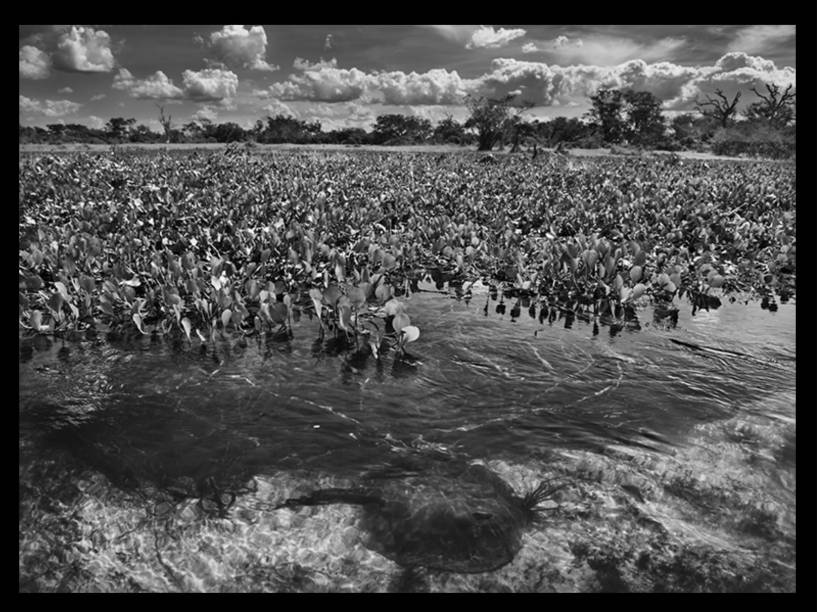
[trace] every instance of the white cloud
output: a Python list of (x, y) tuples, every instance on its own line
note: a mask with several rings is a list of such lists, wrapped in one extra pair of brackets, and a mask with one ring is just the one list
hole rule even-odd
[(261, 71), (272, 71), (279, 70), (278, 66), (271, 65), (265, 60), (267, 41), (266, 32), (262, 26), (254, 26), (248, 29), (241, 25), (225, 25), (221, 30), (210, 34), (209, 39), (209, 45), (216, 55), (226, 66)]
[(44, 52), (36, 47), (29, 45), (25, 45), (19, 49), (19, 73), (22, 78), (31, 79), (42, 79), (46, 78), (50, 75), (51, 61), (50, 57)]
[(314, 70), (318, 70), (322, 68), (337, 68), (337, 61), (335, 58), (326, 61), (321, 58), (318, 62), (312, 63), (305, 59), (298, 57), (297, 56), (293, 62), (293, 68), (300, 71)]
[(729, 51), (734, 51), (748, 53), (760, 53), (765, 52), (795, 36), (796, 30), (795, 25), (757, 25), (747, 27), (739, 31), (735, 38), (729, 46)]
[(132, 97), (139, 99), (166, 99), (179, 98), (183, 96), (183, 91), (172, 82), (162, 71), (158, 71), (144, 79), (136, 79), (127, 69), (121, 68), (118, 73), (114, 78), (112, 88), (125, 91)]
[(204, 105), (192, 115), (191, 119), (197, 121), (206, 120), (211, 122), (215, 122), (218, 117), (218, 112), (213, 106), (209, 105)]
[(521, 49), (523, 53), (528, 54), (537, 52), (539, 50), (535, 44), (531, 42), (528, 42), (523, 45)]
[(601, 66), (613, 66), (632, 59), (640, 59), (646, 61), (665, 61), (670, 59), (676, 51), (685, 45), (686, 41), (682, 38), (666, 37), (650, 43), (641, 43), (630, 39), (601, 35), (587, 36), (583, 39), (570, 39), (565, 36), (560, 36), (546, 45), (548, 50), (559, 64), (589, 64)]
[(86, 123), (90, 128), (95, 129), (103, 129), (107, 122), (103, 119), (99, 117), (94, 115), (90, 115)]
[(238, 85), (238, 77), (231, 71), (227, 70), (210, 68), (199, 71), (185, 70), (182, 75), (182, 87), (175, 85), (171, 79), (161, 71), (157, 71), (145, 79), (136, 79), (127, 69), (121, 68), (115, 77), (112, 87), (119, 90), (126, 91), (131, 97), (141, 99), (176, 100), (186, 99), (202, 102), (222, 102), (225, 108), (231, 107), (231, 98), (235, 96)]
[(663, 101), (666, 110), (690, 110), (699, 96), (721, 89), (730, 96), (739, 90), (748, 92), (752, 86), (760, 87), (762, 83), (767, 82), (785, 86), (796, 81), (796, 71), (790, 67), (779, 69), (769, 60), (740, 53), (731, 53), (724, 56), (712, 66), (684, 66), (666, 62), (648, 63), (642, 60), (633, 60), (614, 66), (582, 65), (561, 66), (501, 58), (493, 61), (493, 71), (467, 83), (470, 91), (498, 99), (516, 91), (521, 91), (521, 99), (531, 101), (538, 106), (566, 105), (583, 100), (601, 87), (628, 88), (651, 92)]
[(67, 87), (60, 88), (57, 93), (66, 94), (70, 94), (74, 93), (74, 90), (69, 86), (65, 86)]
[(106, 94), (102, 93), (91, 96), (90, 100), (93, 101), (97, 101), (106, 98)]
[(48, 100), (40, 101), (19, 94), (19, 108), (21, 113), (45, 115), (47, 117), (61, 117), (67, 115), (76, 113), (82, 105), (68, 100)]
[(231, 71), (219, 69), (205, 69), (200, 71), (185, 70), (182, 75), (184, 92), (184, 97), (198, 101), (217, 101), (235, 96), (238, 85), (238, 76)]
[(70, 30), (59, 36), (52, 58), (55, 68), (66, 71), (77, 72), (109, 72), (113, 70), (115, 62), (110, 46), (110, 36), (102, 30), (96, 31), (91, 28), (72, 26)]
[(482, 26), (472, 34), (470, 39), (466, 46), (467, 49), (480, 48), (498, 48), (506, 46), (510, 41), (525, 35), (526, 31), (523, 29), (506, 29), (502, 28), (496, 30), (491, 26)]
[(369, 75), (355, 68), (347, 69), (324, 67), (314, 70), (305, 70), (300, 74), (291, 75), (286, 81), (272, 84), (269, 89), (272, 96), (282, 100), (297, 100), (301, 99), (318, 101), (333, 102), (348, 101), (358, 99), (362, 95)]
[(411, 105), (436, 104), (460, 104), (466, 92), (466, 83), (455, 70), (450, 72), (444, 69), (433, 69), (421, 74), (414, 72), (408, 74), (398, 71), (377, 73), (369, 77), (366, 87), (367, 91), (367, 99), (381, 102), (385, 104), (407, 104)]
[(477, 26), (469, 25), (425, 25), (420, 27), (432, 29), (443, 37), (453, 42), (462, 43), (469, 41)]
[(274, 117), (280, 115), (291, 117), (296, 117), (296, 114), (290, 106), (278, 100), (273, 100), (261, 109), (268, 115)]
[(327, 34), (325, 39), (324, 46), (324, 50), (327, 51), (331, 50), (333, 47), (333, 36), (330, 32), (330, 34)]
[(296, 57), (294, 65), (301, 73), (291, 75), (286, 81), (275, 83), (265, 92), (253, 92), (260, 97), (271, 96), (281, 100), (307, 100), (325, 102), (346, 102), (360, 99), (366, 102), (378, 102), (386, 104), (457, 104), (466, 91), (466, 82), (454, 71), (450, 72), (444, 69), (433, 69), (423, 73), (405, 73), (401, 71), (366, 73), (355, 68), (347, 69), (337, 68), (337, 60), (323, 61), (313, 64)]
[[(653, 93), (663, 102), (665, 110), (691, 110), (697, 98), (718, 89), (731, 94), (738, 90), (744, 91), (743, 105), (754, 100), (749, 90), (753, 86), (760, 88), (765, 81), (785, 86), (796, 81), (796, 70), (787, 67), (780, 69), (770, 60), (741, 53), (728, 53), (711, 65), (697, 66), (681, 65), (666, 61), (650, 62), (640, 59), (625, 61), (615, 65), (578, 64), (566, 66), (504, 58), (494, 59), (490, 71), (474, 79), (464, 79), (455, 71), (435, 69), (423, 73), (394, 71), (368, 73), (354, 68), (348, 69), (338, 68), (335, 61), (312, 64), (299, 58), (295, 63), (299, 72), (265, 90), (254, 90), (256, 97), (273, 97), (276, 104), (289, 101), (294, 112), (308, 103), (332, 103), (341, 109), (344, 103), (363, 103), (372, 109), (378, 105), (423, 107), (433, 105), (451, 108), (460, 106), (465, 95), (474, 94), (497, 98), (516, 93), (521, 101), (529, 101), (540, 107), (559, 105), (568, 108), (587, 104), (587, 98), (602, 87), (634, 89)], [(337, 115), (331, 115), (331, 120), (339, 120)]]

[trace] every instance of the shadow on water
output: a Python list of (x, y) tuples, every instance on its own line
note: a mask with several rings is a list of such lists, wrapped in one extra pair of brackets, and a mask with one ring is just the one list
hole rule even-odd
[[(793, 390), (793, 307), (783, 304), (765, 320), (736, 304), (689, 312), (612, 312), (596, 320), (555, 307), (540, 307), (526, 296), (503, 297), (486, 292), (458, 290), (451, 299), (420, 291), (406, 301), (423, 337), (404, 355), (382, 344), (376, 357), (370, 347), (345, 336), (322, 336), (316, 323), (303, 318), (290, 335), (217, 339), (213, 342), (95, 337), (73, 343), (40, 335), (22, 339), (19, 347), (21, 464), (67, 453), (82, 465), (106, 476), (115, 487), (157, 500), (189, 501), (211, 516), (231, 516), (242, 498), (252, 498), (259, 478), (282, 473), (327, 475), (335, 484), (305, 480), (267, 503), (284, 503), (280, 511), (296, 513), (304, 505), (354, 504), (365, 545), (406, 569), (390, 586), (396, 590), (422, 590), (427, 570), (461, 573), (494, 571), (516, 559), (533, 520), (520, 500), (536, 481), (511, 483), (506, 473), (474, 463), (484, 461), (539, 466), (538, 478), (556, 475), (574, 483), (566, 508), (590, 504), (601, 486), (610, 486), (647, 512), (645, 504), (672, 499), (739, 532), (769, 540), (783, 528), (775, 525), (782, 510), (768, 511), (739, 487), (739, 480), (770, 474), (789, 495), (796, 454), (794, 427), (775, 430), (766, 421), (793, 422), (793, 403), (744, 400)], [(753, 470), (732, 482), (734, 465), (711, 470), (725, 485), (712, 485), (675, 469), (660, 475), (679, 456), (688, 462), (709, 451), (699, 431), (711, 433), (730, 458), (750, 457)], [(739, 494), (746, 516), (737, 523), (713, 501)], [(605, 579), (603, 562), (576, 548), (598, 566), (599, 580), (615, 591), (618, 562)], [(581, 525), (586, 515), (559, 510), (566, 525)], [(652, 474), (630, 462), (634, 456), (651, 468)]]

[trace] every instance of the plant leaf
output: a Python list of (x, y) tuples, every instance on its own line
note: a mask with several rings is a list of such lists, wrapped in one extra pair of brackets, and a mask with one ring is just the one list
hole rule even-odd
[(392, 322), (392, 326), (396, 332), (400, 332), (403, 328), (411, 325), (410, 318), (405, 313), (399, 312), (401, 313), (396, 314)]
[(132, 314), (132, 318), (138, 329), (142, 334), (147, 335), (147, 332), (144, 331), (142, 317), (137, 313)]
[(420, 331), (418, 327), (410, 325), (405, 326), (401, 329), (405, 342), (408, 343), (412, 342), (418, 339), (420, 335)]
[(192, 340), (191, 339), (191, 330), (192, 326), (189, 318), (185, 317), (181, 319), (181, 324), (186, 334), (188, 341)]

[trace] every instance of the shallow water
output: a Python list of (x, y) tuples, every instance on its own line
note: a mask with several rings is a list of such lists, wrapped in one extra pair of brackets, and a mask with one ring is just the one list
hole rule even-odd
[[(412, 359), (357, 357), (317, 344), (318, 322), (303, 316), (287, 341), (223, 338), (203, 348), (200, 342), (163, 343), (146, 337), (135, 342), (22, 340), (20, 356), (20, 578), (22, 590), (293, 590), (297, 591), (392, 590), (514, 591), (795, 590), (795, 305), (782, 303), (777, 313), (738, 303), (694, 314), (682, 306), (675, 328), (654, 323), (650, 309), (639, 312), (641, 329), (617, 331), (576, 320), (541, 323), (524, 309), (512, 319), (513, 299), (501, 316), (484, 288), (467, 301), (424, 291), (405, 300), (412, 323), (421, 329), (421, 338), (409, 347)], [(395, 457), (407, 455), (483, 463), (521, 494), (548, 477), (571, 483), (547, 504), (546, 519), (525, 529), (522, 548), (511, 562), (495, 571), (470, 574), (440, 571), (408, 572), (368, 545), (359, 507), (343, 504), (299, 509), (275, 508), (284, 498), (320, 487), (354, 486), (364, 473), (391, 465)], [(699, 351), (674, 343), (671, 338), (717, 350)]]

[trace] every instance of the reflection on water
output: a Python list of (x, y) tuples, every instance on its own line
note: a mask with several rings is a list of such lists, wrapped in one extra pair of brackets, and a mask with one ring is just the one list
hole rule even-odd
[[(652, 520), (678, 526), (690, 517), (711, 522), (723, 505), (748, 504), (762, 491), (766, 501), (751, 507), (749, 525), (725, 525), (731, 535), (764, 528), (777, 539), (794, 534), (795, 406), (794, 401), (795, 305), (784, 304), (773, 314), (754, 305), (726, 304), (714, 311), (681, 309), (674, 325), (661, 324), (650, 310), (628, 318), (616, 327), (541, 310), (520, 298), (492, 300), (487, 290), (474, 289), (472, 299), (453, 299), (441, 294), (417, 293), (407, 300), (408, 312), (422, 333), (405, 359), (388, 352), (377, 359), (368, 351), (319, 339), (318, 323), (302, 317), (291, 338), (221, 338), (214, 344), (157, 342), (146, 336), (128, 344), (98, 338), (71, 343), (38, 336), (21, 341), (20, 352), (21, 482), (51, 452), (63, 452), (124, 491), (157, 491), (176, 500), (206, 500), (218, 515), (227, 516), (249, 498), (248, 482), (296, 472), (356, 483), (364, 472), (391, 464), (396, 451), (440, 452), (461, 462), (479, 461), (556, 470), (575, 478), (586, 468), (596, 494), (610, 479), (620, 469), (652, 478), (624, 490)], [(719, 462), (701, 465), (711, 480), (699, 482), (694, 466), (687, 478), (680, 466), (691, 466), (718, 447)], [(668, 496), (686, 509), (667, 508), (647, 507)], [(751, 492), (739, 488), (752, 479)]]

